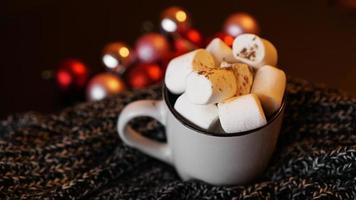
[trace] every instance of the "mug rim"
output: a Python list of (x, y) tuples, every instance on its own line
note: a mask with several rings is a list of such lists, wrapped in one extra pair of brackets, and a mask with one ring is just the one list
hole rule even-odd
[(273, 113), (271, 118), (269, 119), (265, 125), (249, 130), (240, 132), (230, 133), (214, 132), (210, 132), (204, 129), (199, 127), (188, 120), (179, 113), (172, 107), (174, 106), (170, 104), (167, 99), (168, 99), (169, 92), (165, 84), (162, 84), (162, 89), (163, 99), (168, 108), (175, 118), (185, 126), (190, 129), (192, 129), (201, 134), (217, 137), (226, 137), (241, 136), (250, 134), (260, 130), (268, 126), (278, 118), (281, 114), (284, 109), (286, 104), (285, 101), (286, 97), (284, 96), (280, 107), (277, 111)]

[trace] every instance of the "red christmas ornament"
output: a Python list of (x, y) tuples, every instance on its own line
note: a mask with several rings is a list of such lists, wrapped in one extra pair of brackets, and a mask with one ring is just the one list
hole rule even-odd
[(143, 63), (153, 63), (165, 58), (165, 57), (169, 56), (170, 52), (170, 48), (169, 44), (167, 40), (163, 35), (156, 33), (149, 33), (140, 37), (136, 43), (136, 53), (139, 60)]
[(198, 30), (194, 29), (190, 29), (184, 34), (184, 38), (185, 38), (192, 43), (198, 47), (202, 47), (203, 45), (203, 38), (201, 34)]
[(180, 37), (174, 40), (174, 44), (175, 52), (174, 57), (178, 56), (193, 50), (197, 47), (189, 41), (183, 38)]
[(80, 89), (84, 87), (88, 78), (88, 70), (85, 64), (80, 61), (76, 59), (67, 59), (60, 63), (55, 75), (56, 81), (59, 88), (64, 91), (75, 90)]
[(148, 76), (150, 79), (152, 83), (156, 83), (162, 80), (164, 73), (162, 69), (159, 65), (155, 64), (150, 64), (145, 66)]
[(170, 7), (164, 10), (161, 15), (161, 21), (160, 25), (162, 30), (165, 32), (170, 33), (183, 33), (187, 31), (190, 27), (190, 18), (187, 12), (183, 9), (179, 7), (173, 6), (175, 7)]
[(143, 88), (149, 85), (150, 84), (150, 80), (148, 76), (143, 67), (143, 65), (141, 65), (131, 68), (127, 75), (126, 81), (129, 85), (131, 88), (140, 89), (138, 88)]
[(126, 77), (126, 81), (130, 86), (131, 87), (135, 89), (144, 88), (160, 81), (163, 79), (164, 72), (162, 68), (159, 65), (155, 64), (142, 64), (131, 68), (128, 73)]
[(112, 95), (117, 94), (125, 90), (126, 89), (125, 84), (121, 79), (113, 74), (109, 73), (102, 73), (93, 77), (88, 84), (86, 91), (87, 100), (92, 101), (100, 100)]
[(132, 49), (129, 46), (122, 42), (114, 42), (116, 43), (111, 43), (107, 45), (104, 47), (102, 56), (102, 60), (106, 68), (110, 71), (122, 74), (130, 64), (134, 61), (134, 57)]
[(231, 36), (235, 37), (242, 33), (248, 33), (259, 34), (260, 29), (258, 23), (256, 19), (250, 15), (246, 13), (237, 13), (230, 15), (226, 20), (224, 24), (223, 31), (227, 34)]

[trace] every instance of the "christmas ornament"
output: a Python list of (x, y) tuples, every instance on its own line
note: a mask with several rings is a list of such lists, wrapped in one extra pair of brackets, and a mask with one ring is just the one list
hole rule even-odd
[(171, 33), (183, 33), (189, 29), (190, 25), (190, 18), (187, 13), (186, 11), (179, 7), (170, 7), (163, 11), (161, 15), (161, 20), (160, 24), (161, 28), (164, 32)]
[(56, 82), (58, 86), (62, 91), (77, 90), (83, 88), (87, 80), (88, 76), (88, 70), (85, 64), (80, 61), (81, 60), (73, 59), (68, 59), (61, 62), (55, 74), (55, 76)]
[(147, 73), (149, 78), (150, 78), (151, 83), (156, 83), (162, 80), (163, 76), (164, 73), (162, 69), (159, 65), (155, 64), (148, 64), (150, 65), (145, 65), (145, 67), (144, 67)]
[(93, 77), (89, 82), (86, 91), (87, 100), (92, 101), (100, 100), (112, 95), (117, 94), (125, 90), (125, 83), (118, 77), (113, 74), (109, 73), (102, 73)]
[(127, 75), (126, 80), (130, 87), (135, 89), (144, 88), (150, 85), (158, 82), (162, 80), (163, 78), (164, 72), (162, 68), (157, 64), (142, 64), (137, 66), (133, 67), (129, 70)]
[(140, 37), (136, 43), (136, 53), (139, 60), (143, 63), (153, 63), (168, 56), (169, 56), (170, 51), (170, 47), (168, 42), (166, 38), (162, 35), (157, 33), (149, 33)]
[(143, 88), (149, 85), (150, 84), (150, 80), (147, 74), (144, 70), (142, 65), (140, 66), (134, 67), (128, 72), (126, 80), (130, 87), (136, 89)]
[(134, 57), (133, 52), (129, 46), (122, 42), (114, 42), (116, 43), (111, 43), (106, 46), (103, 50), (102, 60), (106, 68), (110, 71), (116, 72), (117, 73), (122, 74), (130, 64), (134, 61)]
[(174, 57), (178, 56), (193, 50), (197, 48), (196, 46), (189, 41), (183, 38), (179, 37), (174, 40), (174, 47), (175, 51), (174, 53)]
[(258, 23), (256, 19), (250, 15), (246, 13), (236, 13), (231, 15), (226, 19), (226, 20), (223, 27), (224, 32), (231, 36), (235, 37), (240, 34), (243, 33), (248, 33), (259, 34), (259, 30), (260, 30)]
[(198, 30), (194, 29), (189, 29), (188, 31), (184, 33), (184, 38), (185, 38), (192, 43), (198, 47), (202, 47), (203, 45), (203, 38), (201, 34)]

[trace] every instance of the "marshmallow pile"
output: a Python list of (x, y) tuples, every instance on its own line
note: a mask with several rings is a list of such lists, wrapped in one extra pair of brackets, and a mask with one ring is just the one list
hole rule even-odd
[[(225, 133), (233, 133), (245, 131), (261, 127), (267, 123), (266, 117), (270, 116), (280, 108), (284, 94), (286, 83), (286, 76), (283, 71), (275, 67), (277, 64), (277, 51), (272, 43), (254, 34), (242, 34), (235, 38), (232, 49), (218, 38), (213, 39), (205, 49), (198, 49), (188, 53), (172, 59), (168, 65), (165, 77), (165, 84), (170, 92), (179, 96), (174, 105), (175, 110), (188, 120), (201, 128), (213, 131), (214, 127), (221, 127)], [(218, 122), (221, 126), (216, 126)]]

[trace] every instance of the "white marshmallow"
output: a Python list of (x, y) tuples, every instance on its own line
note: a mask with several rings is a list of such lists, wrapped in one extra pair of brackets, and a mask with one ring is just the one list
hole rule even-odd
[(165, 76), (165, 83), (170, 92), (175, 94), (179, 94), (184, 92), (186, 87), (186, 77), (193, 71), (198, 71), (207, 68), (215, 68), (215, 64), (214, 60), (212, 56), (209, 52), (203, 49), (199, 49), (177, 57), (171, 60), (168, 65)]
[(256, 94), (259, 98), (266, 114), (269, 115), (276, 111), (280, 108), (284, 94), (285, 89), (286, 85), (286, 77), (285, 73), (281, 70), (271, 66), (265, 65), (257, 70), (254, 78), (254, 82), (252, 86), (251, 93)]
[(214, 58), (216, 66), (220, 66), (221, 62), (225, 61), (227, 62), (234, 63), (238, 61), (234, 58), (232, 51), (232, 49), (227, 45), (222, 40), (218, 38), (214, 38), (208, 45), (206, 48), (207, 51), (211, 53)]
[(237, 60), (247, 64), (254, 67), (254, 68), (258, 68), (264, 65), (271, 65), (276, 66), (278, 58), (277, 50), (272, 43), (253, 34), (241, 34), (234, 39), (233, 46), (233, 55)]
[(221, 125), (223, 129), (226, 133), (233, 133), (245, 131), (254, 129), (262, 126), (266, 124), (267, 122), (266, 118), (259, 100), (257, 96), (253, 94), (250, 94), (242, 96), (234, 97), (223, 102), (218, 104), (218, 113)]
[(174, 106), (175, 110), (188, 120), (198, 126), (204, 129), (207, 129), (212, 126), (217, 120), (218, 119), (217, 108), (215, 104), (201, 105), (194, 104), (189, 101), (187, 97), (186, 93), (183, 93), (176, 101)]
[(234, 63), (236, 64), (232, 64), (230, 69), (232, 70), (235, 76), (236, 80), (236, 84), (237, 88), (236, 95), (238, 96), (248, 94), (250, 93), (253, 82), (253, 74), (248, 65), (247, 64), (239, 63)]
[(236, 80), (234, 75), (231, 70), (223, 69), (213, 69), (209, 70), (205, 70), (197, 72), (193, 72), (187, 77), (186, 82), (186, 93), (189, 99), (192, 103), (199, 104), (210, 104), (219, 102), (231, 97), (236, 94)]

